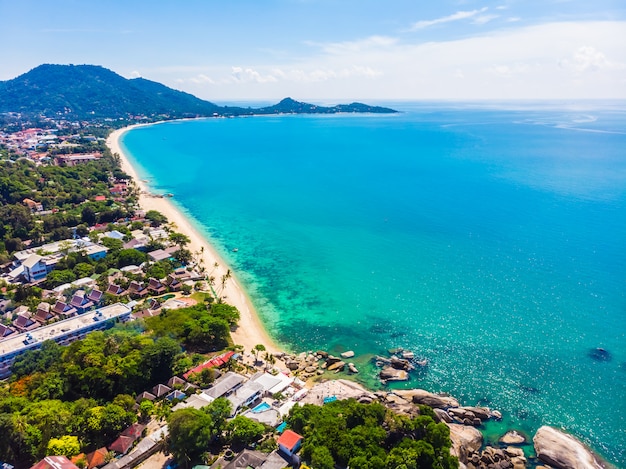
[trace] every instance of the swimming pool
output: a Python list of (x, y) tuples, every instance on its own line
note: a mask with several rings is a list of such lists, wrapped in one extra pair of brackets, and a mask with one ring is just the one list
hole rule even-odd
[(261, 403), (252, 409), (253, 414), (254, 413), (258, 413), (263, 412), (270, 409), (271, 407), (268, 403), (264, 402)]

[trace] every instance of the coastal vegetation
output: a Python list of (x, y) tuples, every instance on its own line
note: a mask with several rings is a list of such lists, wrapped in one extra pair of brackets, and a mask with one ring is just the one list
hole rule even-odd
[(365, 469), (384, 469), (458, 468), (458, 460), (450, 454), (450, 431), (444, 423), (435, 423), (435, 415), (432, 409), (426, 406), (419, 406), (419, 416), (411, 417), (397, 414), (378, 403), (362, 404), (352, 399), (330, 402), (322, 406), (311, 405), (297, 406), (292, 409), (287, 419), (289, 426), (304, 437), (301, 453), (302, 457), (317, 469), (332, 469), (336, 467), (351, 467)]

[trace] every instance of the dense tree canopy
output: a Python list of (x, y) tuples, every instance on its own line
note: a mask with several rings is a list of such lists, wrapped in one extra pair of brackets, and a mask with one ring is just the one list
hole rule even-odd
[(458, 460), (450, 455), (450, 446), (449, 429), (444, 423), (435, 423), (432, 408), (420, 407), (420, 415), (414, 418), (410, 418), (394, 414), (379, 403), (361, 404), (351, 399), (343, 401), (336, 401), (320, 407), (312, 405), (297, 406), (292, 409), (287, 420), (290, 427), (305, 437), (300, 455), (315, 468), (349, 467), (371, 469), (389, 469), (454, 468), (458, 467)]

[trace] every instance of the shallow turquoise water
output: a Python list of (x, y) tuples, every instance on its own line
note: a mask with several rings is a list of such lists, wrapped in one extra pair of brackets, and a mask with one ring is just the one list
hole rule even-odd
[[(192, 215), (244, 282), (271, 334), (287, 347), (297, 350), (324, 348), (331, 350), (355, 349), (364, 382), (376, 386), (375, 373), (368, 356), (401, 345), (428, 359), (430, 365), (406, 385), (452, 393), (465, 403), (487, 405), (504, 411), (507, 422), (531, 433), (541, 424), (562, 425), (618, 464), (626, 466), (626, 245), (626, 113), (622, 107), (595, 109), (591, 106), (511, 109), (462, 105), (402, 104), (403, 114), (388, 116), (282, 116), (176, 122), (135, 129), (124, 136), (123, 143), (155, 191), (175, 193), (174, 201)], [(612, 360), (599, 362), (588, 356), (596, 346), (610, 351)]]

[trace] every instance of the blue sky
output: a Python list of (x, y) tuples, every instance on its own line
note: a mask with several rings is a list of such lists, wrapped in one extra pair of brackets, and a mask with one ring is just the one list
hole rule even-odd
[(332, 102), (350, 99), (390, 100), (401, 99), (537, 99), (626, 98), (626, 3), (622, 0), (518, 0), (480, 1), (466, 0), (430, 2), (415, 0), (197, 0), (176, 2), (161, 0), (53, 0), (0, 0), (0, 80), (10, 79), (42, 63), (100, 64), (126, 77), (142, 76), (214, 101), (258, 99), (272, 100), (287, 96), (321, 102)]

